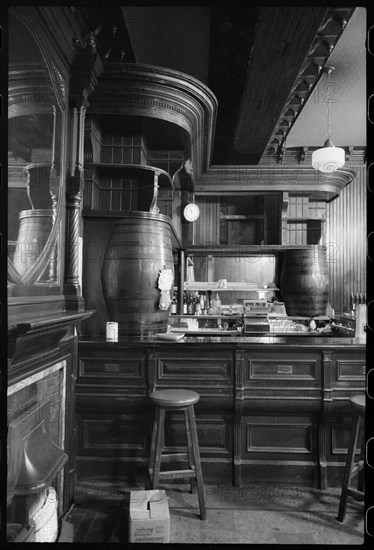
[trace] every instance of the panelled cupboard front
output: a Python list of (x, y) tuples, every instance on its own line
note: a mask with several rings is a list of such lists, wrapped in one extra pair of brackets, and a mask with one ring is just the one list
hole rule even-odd
[[(341, 481), (347, 447), (351, 415), (349, 400), (351, 396), (365, 391), (365, 347), (347, 339), (336, 339), (330, 344), (327, 339), (292, 339), (288, 343), (248, 344), (238, 339), (232, 342), (206, 338), (198, 342), (191, 337), (187, 343), (166, 343), (144, 342), (110, 344), (103, 341), (84, 340), (80, 342), (79, 372), (76, 387), (76, 410), (78, 426), (78, 478), (114, 478), (143, 481), (148, 457), (153, 411), (146, 396), (156, 388), (185, 388), (195, 390), (200, 394), (200, 401), (195, 407), (201, 457), (205, 480), (230, 480), (237, 486), (256, 481), (298, 483), (323, 488), (338, 485)], [(169, 417), (164, 441), (171, 452), (184, 443), (184, 419), (176, 414)]]

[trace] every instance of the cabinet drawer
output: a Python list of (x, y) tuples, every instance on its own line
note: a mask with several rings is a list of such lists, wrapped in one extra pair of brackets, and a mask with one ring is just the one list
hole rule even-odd
[(233, 353), (223, 351), (220, 355), (211, 352), (193, 353), (178, 353), (176, 351), (159, 353), (157, 357), (156, 378), (155, 382), (157, 386), (180, 387), (188, 387), (197, 391), (205, 388), (208, 394), (218, 392), (218, 394), (232, 394), (233, 390)]
[(81, 357), (79, 361), (79, 369), (77, 385), (82, 383), (86, 384), (91, 382), (97, 384), (99, 378), (102, 385), (108, 385), (122, 383), (141, 382), (146, 381), (146, 362), (144, 356), (115, 357), (101, 356), (96, 357)]
[(251, 386), (297, 386), (314, 386), (319, 383), (320, 375), (320, 367), (321, 363), (320, 358), (317, 354), (298, 354), (280, 354), (276, 355), (266, 354), (248, 354), (245, 363), (246, 366), (244, 378), (244, 385)]
[(357, 359), (337, 359), (336, 364), (336, 377), (337, 381), (356, 380), (364, 380), (365, 378), (366, 367), (365, 360)]
[(294, 359), (292, 363), (288, 360), (269, 361), (265, 360), (261, 361), (258, 360), (250, 362), (250, 378), (257, 379), (269, 379), (267, 378), (285, 379), (285, 380), (298, 378), (303, 379), (315, 379), (315, 362), (309, 362), (301, 360), (297, 362)]

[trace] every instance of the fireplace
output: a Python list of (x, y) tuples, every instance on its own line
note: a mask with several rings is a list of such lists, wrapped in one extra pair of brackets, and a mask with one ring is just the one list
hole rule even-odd
[(61, 507), (58, 496), (62, 493), (63, 469), (69, 457), (64, 451), (65, 421), (65, 362), (63, 361), (41, 371), (18, 384), (11, 386), (8, 392), (8, 540), (16, 542), (22, 532), (29, 542), (56, 542), (58, 535), (59, 511)]

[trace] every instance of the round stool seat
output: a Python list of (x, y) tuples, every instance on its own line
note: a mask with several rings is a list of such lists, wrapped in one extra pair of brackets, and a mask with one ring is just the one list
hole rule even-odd
[(191, 390), (179, 389), (165, 389), (163, 390), (159, 390), (152, 392), (149, 396), (153, 403), (158, 406), (162, 407), (179, 408), (185, 407), (193, 405), (199, 401), (200, 397), (198, 393)]
[(363, 414), (365, 411), (365, 395), (359, 395), (351, 398), (350, 401), (351, 406), (360, 414)]

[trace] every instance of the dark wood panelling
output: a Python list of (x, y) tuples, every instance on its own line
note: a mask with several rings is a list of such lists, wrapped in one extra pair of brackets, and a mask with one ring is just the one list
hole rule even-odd
[(357, 177), (343, 189), (339, 197), (328, 205), (327, 211), (326, 234), (326, 240), (329, 271), (329, 299), (330, 303), (337, 313), (348, 312), (350, 305), (350, 293), (366, 292), (367, 226), (367, 216), (366, 205), (367, 199), (366, 166), (356, 167)]
[(298, 454), (311, 453), (311, 423), (303, 422), (300, 418), (290, 419), (283, 419), (277, 418), (272, 425), (265, 422), (248, 422), (246, 425), (246, 433), (245, 446), (248, 453), (254, 452), (287, 453)]
[(206, 245), (219, 244), (219, 218), (220, 206), (219, 197), (215, 197), (198, 196), (195, 199), (200, 208), (200, 217), (195, 223), (195, 235), (194, 244)]
[(366, 366), (364, 361), (356, 360), (358, 361), (350, 360), (352, 361), (337, 360), (337, 381), (348, 380), (364, 380), (365, 378)]
[[(180, 388), (193, 389), (201, 395), (195, 406), (200, 451), (207, 481), (233, 471), (233, 483), (239, 486), (252, 480), (273, 481), (294, 481), (326, 487), (327, 483), (340, 484), (351, 413), (349, 398), (358, 391), (363, 391), (365, 380), (361, 370), (365, 360), (364, 349), (303, 346), (299, 348), (285, 346), (233, 345), (149, 344), (133, 346), (124, 343), (112, 344), (86, 343), (81, 344), (81, 361), (87, 362), (88, 370), (81, 370), (77, 382), (78, 454), (79, 476), (103, 475), (136, 479), (144, 477), (154, 410), (146, 396), (149, 391), (165, 388)], [(168, 451), (181, 450), (185, 437), (183, 419), (176, 413), (167, 413), (165, 440)], [(105, 371), (105, 364), (110, 365), (111, 372)], [(101, 363), (101, 372), (96, 362)], [(338, 378), (341, 369), (344, 375)]]
[[(197, 414), (197, 428), (200, 452), (201, 456), (229, 456), (231, 448), (231, 431), (230, 426), (223, 418), (215, 417), (201, 419)], [(186, 444), (186, 437), (184, 419), (173, 413), (168, 415), (165, 430), (165, 436), (166, 452), (181, 451)]]
[(91, 454), (93, 449), (104, 455), (112, 455), (115, 450), (118, 452), (122, 449), (129, 453), (141, 454), (144, 457), (146, 453), (146, 438), (147, 430), (144, 430), (146, 424), (141, 416), (134, 417), (132, 414), (126, 415), (100, 415), (100, 418), (81, 418), (80, 423), (81, 435), (80, 440), (82, 444), (80, 451), (84, 454)]

